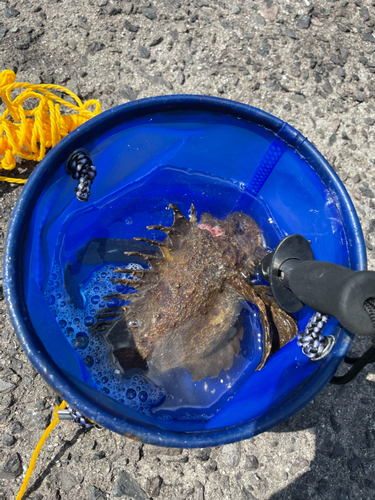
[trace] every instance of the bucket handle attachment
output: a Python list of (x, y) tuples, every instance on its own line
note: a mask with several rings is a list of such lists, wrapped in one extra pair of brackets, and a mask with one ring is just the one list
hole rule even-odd
[(74, 409), (67, 403), (66, 409), (58, 409), (58, 416), (60, 420), (71, 420), (78, 424), (80, 427), (84, 427), (86, 429), (95, 428), (98, 430), (102, 430), (102, 427), (101, 427), (85, 417), (81, 413)]
[(72, 153), (67, 160), (65, 169), (67, 173), (73, 177), (73, 179), (78, 179), (79, 183), (77, 187), (74, 190), (79, 201), (87, 202), (89, 198), (92, 184), (97, 174), (96, 166), (94, 166), (87, 149), (81, 148)]

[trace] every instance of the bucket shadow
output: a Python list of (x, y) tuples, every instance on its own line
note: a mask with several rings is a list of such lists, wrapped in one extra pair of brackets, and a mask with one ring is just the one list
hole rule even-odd
[(90, 432), (91, 429), (86, 429), (82, 427), (77, 430), (75, 434), (71, 440), (64, 443), (64, 444), (56, 455), (47, 465), (44, 470), (42, 474), (38, 477), (33, 485), (27, 489), (23, 497), (25, 500), (28, 498), (39, 489), (43, 482), (49, 475), (58, 462), (64, 455), (77, 441), (83, 434)]
[[(269, 500), (329, 500), (364, 499), (375, 498), (375, 432), (373, 422), (375, 406), (374, 399), (375, 365), (369, 365), (349, 384), (338, 386), (329, 383), (317, 397), (302, 410), (275, 428), (271, 432), (289, 432), (306, 431), (315, 435), (315, 457), (309, 466), (309, 470), (297, 478), (287, 487), (271, 496)], [(344, 374), (348, 369), (344, 364), (338, 371), (339, 375)], [(362, 346), (355, 349), (357, 355), (364, 351)], [(368, 339), (359, 343), (369, 346)]]

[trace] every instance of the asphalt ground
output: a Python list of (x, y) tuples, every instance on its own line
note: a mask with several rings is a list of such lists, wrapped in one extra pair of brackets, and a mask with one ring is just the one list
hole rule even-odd
[[(96, 1), (20, 1), (0, 1), (0, 69), (15, 69), (18, 81), (62, 84), (85, 99), (97, 98), (105, 109), (139, 98), (171, 94), (197, 94), (218, 96), (256, 106), (285, 120), (304, 134), (325, 156), (345, 185), (356, 207), (366, 240), (369, 269), (374, 269), (375, 229), (374, 175), (375, 153), (374, 137), (375, 109), (375, 1), (297, 1), (281, 2), (239, 1), (235, 3), (210, 0)], [(374, 367), (368, 366), (347, 386), (327, 386), (307, 407), (273, 430), (243, 442), (207, 450), (179, 450), (158, 448), (135, 442), (105, 430), (84, 432), (71, 423), (60, 423), (43, 448), (26, 497), (35, 500), (69, 499), (96, 500), (119, 498), (176, 500), (257, 499), (261, 500), (350, 499), (375, 499), (375, 438), (373, 393), (375, 378)], [(36, 443), (50, 420), (56, 396), (33, 368), (20, 347), (9, 319), (6, 305), (3, 299), (0, 303), (0, 431), (2, 442), (0, 449), (0, 500), (14, 499)], [(11, 212), (23, 188), (3, 183), (0, 187), (0, 247), (1, 259)], [(356, 337), (351, 352), (358, 355), (371, 344), (372, 339)], [(10, 175), (27, 177), (35, 164), (20, 162)]]

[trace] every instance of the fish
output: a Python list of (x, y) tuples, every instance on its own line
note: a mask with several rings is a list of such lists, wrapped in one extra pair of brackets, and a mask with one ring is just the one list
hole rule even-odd
[(219, 219), (207, 212), (201, 214), (199, 221), (195, 207), (191, 205), (188, 219), (176, 205), (170, 204), (174, 217), (172, 226), (153, 225), (147, 226), (148, 230), (159, 231), (165, 235), (161, 241), (142, 237), (133, 238), (144, 245), (144, 251), (126, 251), (125, 255), (142, 259), (148, 264), (146, 269), (121, 268), (116, 271), (127, 275), (112, 281), (130, 288), (126, 294), (116, 294), (109, 296), (127, 300), (128, 304), (115, 310), (106, 308), (98, 313), (97, 323), (91, 331), (102, 333), (113, 347), (114, 360), (126, 371), (130, 369), (155, 370), (161, 374), (178, 367), (188, 369), (194, 381), (200, 381), (208, 377), (217, 378), (222, 370), (228, 370), (233, 366), (234, 357), (239, 355), (244, 331), (241, 319), (242, 301), (248, 301), (258, 308), (262, 327), (263, 343), (262, 358), (256, 370), (263, 368), (271, 352), (281, 348), (299, 333), (295, 319), (280, 308), (273, 297), (270, 288), (264, 285), (253, 285), (250, 281), (266, 252), (263, 245), (262, 232), (253, 218), (242, 212), (233, 212), (224, 219)]

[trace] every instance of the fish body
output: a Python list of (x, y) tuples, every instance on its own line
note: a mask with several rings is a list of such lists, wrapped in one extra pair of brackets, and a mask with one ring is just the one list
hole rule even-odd
[[(250, 216), (237, 211), (220, 220), (207, 213), (203, 213), (198, 221), (193, 204), (189, 221), (175, 205), (169, 205), (174, 213), (173, 226), (148, 226), (148, 229), (164, 231), (166, 238), (161, 242), (144, 238), (133, 238), (145, 243), (145, 252), (125, 252), (150, 261), (150, 269), (142, 271), (119, 270), (133, 275), (133, 279), (119, 278), (116, 282), (132, 286), (138, 292), (121, 296), (132, 302), (124, 308), (120, 324), (128, 341), (114, 349), (114, 355), (124, 369), (134, 363), (134, 358), (161, 373), (177, 367), (189, 369), (193, 380), (201, 380), (207, 377), (217, 377), (222, 370), (227, 370), (232, 366), (234, 357), (239, 354), (243, 330), (240, 319), (241, 303), (244, 299), (254, 303), (259, 309), (263, 331), (263, 357), (258, 369), (263, 366), (270, 353), (274, 329), (281, 329), (280, 344), (284, 344), (296, 335), (297, 327), (294, 319), (282, 311), (273, 299), (268, 287), (253, 287), (249, 282), (265, 252), (263, 248), (261, 232), (255, 221)], [(158, 247), (159, 252), (150, 254), (150, 245)]]

